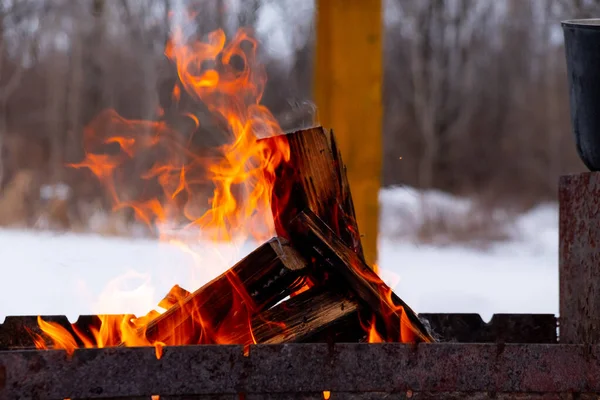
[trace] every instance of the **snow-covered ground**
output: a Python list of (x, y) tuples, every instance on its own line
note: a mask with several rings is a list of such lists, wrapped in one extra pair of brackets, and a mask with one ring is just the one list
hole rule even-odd
[[(384, 279), (394, 286), (397, 293), (418, 312), (476, 312), (486, 319), (494, 313), (558, 313), (558, 214), (556, 204), (543, 205), (517, 218), (505, 228), (510, 232), (510, 240), (496, 243), (485, 249), (460, 244), (432, 245), (418, 244), (412, 235), (420, 223), (423, 200), (429, 210), (441, 211), (460, 218), (474, 212), (470, 201), (434, 192), (423, 194), (404, 188), (382, 190), (380, 198), (382, 204), (379, 265)], [(168, 243), (145, 239), (110, 238), (93, 235), (62, 234), (5, 229), (0, 231), (0, 321), (7, 315), (65, 314), (73, 320), (78, 314), (131, 312), (140, 315), (153, 308), (175, 282), (191, 291), (219, 274), (234, 262), (252, 250), (256, 244), (230, 244), (198, 243), (192, 248), (176, 243)]]

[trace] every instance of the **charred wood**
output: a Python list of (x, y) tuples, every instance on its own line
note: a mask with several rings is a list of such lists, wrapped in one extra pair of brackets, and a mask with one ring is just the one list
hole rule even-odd
[[(219, 335), (230, 331), (230, 325), (250, 318), (275, 304), (297, 289), (302, 284), (301, 276), (306, 264), (303, 258), (283, 239), (274, 238), (261, 246), (247, 256), (226, 272), (171, 307), (163, 314), (148, 324), (145, 334), (150, 341), (161, 341), (168, 345), (178, 343), (214, 343)], [(237, 313), (237, 318), (232, 318), (233, 313)]]
[(351, 249), (311, 210), (306, 209), (294, 218), (291, 225), (293, 234), (292, 242), (307, 258), (311, 258), (323, 268), (323, 278), (342, 289), (348, 288), (364, 306), (379, 316), (379, 325), (385, 325), (385, 339), (389, 341), (416, 342), (431, 342), (435, 340), (413, 310), (393, 292), (361, 258)]
[[(329, 328), (337, 329), (341, 326), (358, 320), (358, 314), (359, 306), (357, 302), (346, 298), (340, 294), (325, 287), (320, 287), (307, 290), (272, 308), (263, 312), (252, 319), (251, 324), (253, 338), (243, 337), (250, 334), (248, 330), (240, 329), (235, 330), (238, 334), (231, 343), (277, 344), (295, 342), (311, 342), (323, 332)], [(365, 335), (359, 324), (357, 329), (352, 332), (346, 332), (353, 342), (357, 342)]]
[[(355, 252), (360, 259), (364, 259), (352, 198), (344, 164), (333, 134), (320, 126), (291, 133), (284, 136), (288, 142), (290, 153), (289, 161), (282, 163), (276, 170), (271, 204), (277, 235), (290, 238), (290, 223), (294, 216), (306, 208), (310, 209), (341, 238), (343, 242)], [(280, 140), (277, 138), (267, 138), (263, 140)]]

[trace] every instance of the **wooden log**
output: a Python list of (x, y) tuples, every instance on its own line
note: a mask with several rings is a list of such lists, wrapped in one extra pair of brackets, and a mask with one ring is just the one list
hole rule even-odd
[(253, 316), (275, 304), (299, 288), (302, 283), (301, 274), (306, 265), (305, 261), (284, 239), (274, 238), (259, 247), (226, 272), (174, 305), (159, 317), (153, 320), (146, 328), (145, 335), (152, 342), (159, 341), (168, 345), (202, 343), (222, 343), (227, 337), (229, 329), (240, 321), (248, 321)]
[[(333, 134), (320, 127), (316, 127), (289, 133), (284, 136), (288, 142), (290, 150), (290, 160), (282, 163), (275, 172), (275, 183), (271, 200), (271, 204), (277, 235), (290, 238), (290, 222), (294, 216), (306, 208), (310, 209), (321, 219), (364, 261), (363, 252), (351, 194), (344, 164)], [(267, 141), (281, 140), (281, 137), (261, 139)]]
[(346, 287), (351, 290), (358, 300), (379, 317), (379, 323), (385, 326), (384, 338), (388, 341), (415, 342), (431, 342), (435, 340), (411, 308), (397, 296), (393, 292), (365, 263), (356, 253), (346, 246), (342, 240), (311, 210), (306, 209), (295, 217), (291, 222), (292, 244), (308, 258), (310, 257), (318, 263), (322, 263), (326, 279), (333, 284), (337, 283), (338, 287), (342, 289)]
[[(355, 301), (347, 298), (341, 294), (326, 287), (316, 287), (301, 293), (254, 317), (251, 322), (252, 333), (243, 327), (233, 330), (234, 335), (231, 339), (231, 343), (242, 344), (277, 344), (295, 342), (313, 342), (315, 337), (323, 337), (322, 332), (330, 328), (337, 333), (340, 326), (346, 326), (358, 321), (359, 304)], [(359, 323), (355, 323), (358, 329), (348, 332), (343, 332), (345, 341), (358, 342), (366, 335)]]

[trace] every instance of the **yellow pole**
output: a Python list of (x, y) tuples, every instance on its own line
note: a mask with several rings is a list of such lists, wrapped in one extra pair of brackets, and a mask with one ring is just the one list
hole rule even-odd
[(317, 0), (317, 29), (315, 74), (313, 92), (318, 111), (319, 122), (326, 128), (332, 128), (339, 144), (348, 174), (366, 259), (369, 264), (377, 262), (378, 202), (382, 163), (382, 81), (383, 75), (382, 58), (382, 0)]

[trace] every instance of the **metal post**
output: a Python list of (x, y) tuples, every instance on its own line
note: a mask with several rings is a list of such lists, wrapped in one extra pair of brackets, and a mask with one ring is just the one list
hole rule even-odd
[(559, 259), (560, 303), (559, 334), (561, 343), (578, 344), (600, 343), (600, 173), (594, 172), (560, 177), (559, 186), (560, 218), (559, 226), (560, 238)]

